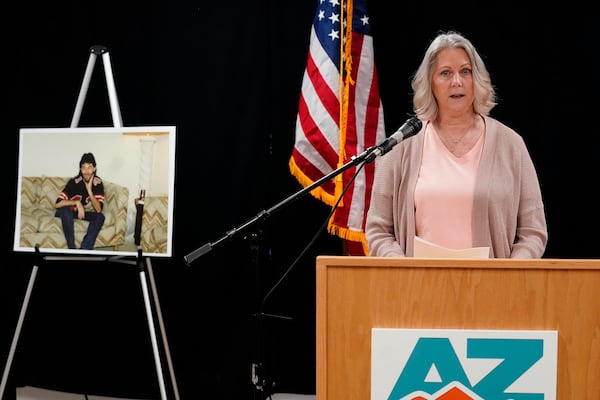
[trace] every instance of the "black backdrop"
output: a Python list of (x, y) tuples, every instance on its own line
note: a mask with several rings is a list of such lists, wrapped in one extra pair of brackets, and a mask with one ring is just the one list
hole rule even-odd
[[(341, 240), (323, 232), (266, 303), (266, 312), (292, 319), (268, 319), (259, 331), (252, 316), (261, 297), (283, 274), (323, 225), (329, 209), (308, 195), (271, 216), (254, 231), (218, 247), (187, 267), (182, 258), (301, 189), (286, 166), (293, 146), (296, 108), (316, 0), (288, 1), (229, 2), (134, 0), (126, 2), (19, 2), (3, 14), (4, 142), (2, 148), (5, 170), (5, 220), (2, 231), (0, 358), (4, 367), (33, 265), (40, 267), (10, 373), (6, 398), (10, 398), (17, 386), (30, 385), (73, 392), (140, 398), (160, 398), (137, 269), (124, 264), (72, 261), (39, 263), (32, 255), (12, 252), (17, 175), (18, 128), (25, 127), (69, 127), (92, 44), (108, 46), (124, 126), (149, 125), (176, 125), (177, 143), (173, 258), (152, 260), (180, 396), (185, 399), (253, 399), (250, 364), (261, 354), (278, 391), (305, 393), (315, 392), (315, 255), (342, 254)], [(595, 229), (600, 219), (595, 194), (598, 137), (596, 127), (599, 81), (597, 14), (574, 1), (562, 6), (469, 2), (396, 2), (371, 0), (369, 4), (387, 131), (393, 131), (405, 121), (411, 109), (409, 80), (427, 45), (438, 30), (456, 29), (467, 35), (479, 49), (489, 68), (501, 101), (491, 114), (516, 129), (528, 144), (539, 173), (547, 211), (549, 242), (545, 258), (598, 258)], [(104, 75), (98, 58), (79, 126), (112, 126)], [(264, 353), (257, 351), (259, 338), (265, 339)]]

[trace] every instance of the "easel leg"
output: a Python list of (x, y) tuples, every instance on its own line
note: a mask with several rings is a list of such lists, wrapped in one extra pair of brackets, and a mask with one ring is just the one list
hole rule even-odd
[(168, 343), (166, 336), (162, 314), (158, 298), (156, 287), (152, 270), (152, 267), (150, 258), (146, 258), (146, 266), (155, 304), (155, 308), (161, 332), (161, 335), (168, 365), (174, 394), (176, 400), (180, 399), (173, 366), (170, 354)]
[(167, 400), (166, 392), (160, 359), (160, 355), (157, 343), (156, 335), (154, 327), (152, 310), (149, 298), (148, 287), (146, 279), (145, 270), (143, 266), (143, 261), (140, 261), (140, 270), (139, 275), (146, 309), (147, 319), (154, 355), (156, 371), (159, 379), (159, 383), (162, 400)]
[(71, 128), (75, 128), (78, 127), (81, 113), (86, 97), (97, 56), (101, 54), (104, 64), (104, 68), (113, 122), (114, 127), (122, 127), (122, 122), (119, 105), (116, 93), (108, 49), (103, 46), (98, 45), (90, 47), (90, 55), (80, 90), (71, 124)]
[(28, 305), (31, 295), (37, 273), (39, 267), (35, 265), (33, 267), (25, 297), (23, 302), (20, 314), (9, 353), (4, 371), (0, 385), (0, 399), (3, 398), (6, 385), (12, 362), (15, 352), (17, 344), (20, 334)]

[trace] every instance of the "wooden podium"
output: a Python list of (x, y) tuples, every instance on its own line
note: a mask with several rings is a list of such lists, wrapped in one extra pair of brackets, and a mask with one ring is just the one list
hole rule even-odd
[(557, 400), (597, 399), (600, 394), (600, 260), (547, 259), (527, 260), (499, 259), (432, 259), (347, 256), (318, 256), (316, 263), (316, 393), (318, 400), (366, 400), (370, 398), (371, 346), (371, 328), (475, 329), (510, 330), (556, 330), (558, 334)]

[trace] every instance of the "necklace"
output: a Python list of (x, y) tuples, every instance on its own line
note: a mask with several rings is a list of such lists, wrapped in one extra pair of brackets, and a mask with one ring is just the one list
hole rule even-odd
[(460, 137), (456, 138), (449, 137), (451, 142), (456, 145), (457, 144), (461, 142), (463, 138), (467, 135), (472, 127), (472, 125), (470, 125), (461, 135)]
[(448, 140), (454, 145), (456, 145), (460, 143), (470, 131), (473, 127), (473, 124), (470, 124), (459, 137), (455, 138), (448, 136), (447, 137)]

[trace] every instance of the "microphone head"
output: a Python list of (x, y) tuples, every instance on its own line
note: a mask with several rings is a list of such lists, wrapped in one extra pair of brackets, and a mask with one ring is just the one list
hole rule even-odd
[(405, 138), (416, 134), (421, 130), (422, 126), (422, 122), (419, 118), (415, 117), (412, 117), (406, 121), (405, 125), (407, 129), (406, 128)]

